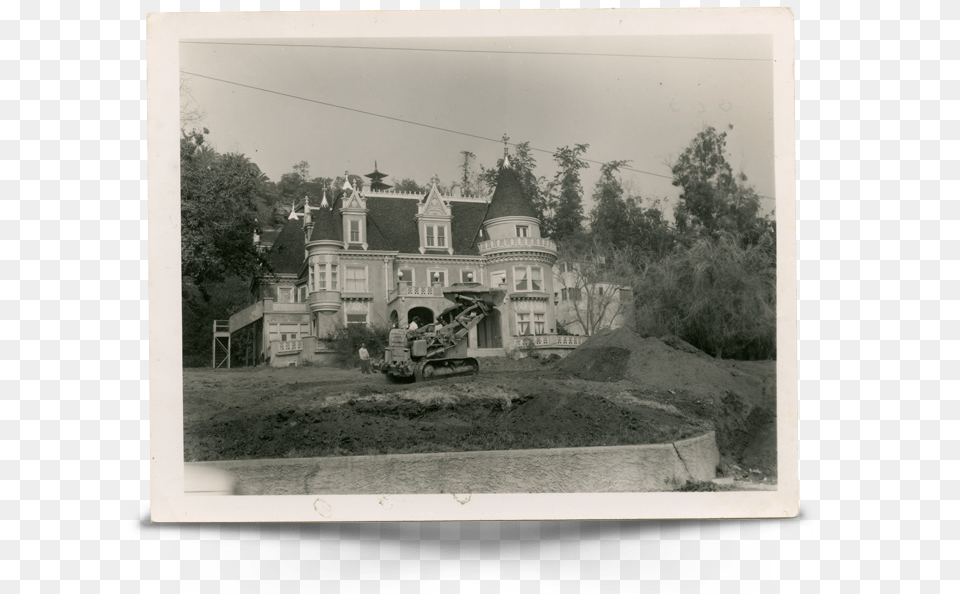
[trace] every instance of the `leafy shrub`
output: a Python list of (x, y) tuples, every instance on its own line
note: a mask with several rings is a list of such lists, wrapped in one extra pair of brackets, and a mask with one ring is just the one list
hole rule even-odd
[(391, 326), (382, 320), (379, 320), (370, 324), (339, 324), (329, 333), (325, 339), (329, 347), (337, 352), (339, 356), (339, 364), (349, 368), (359, 366), (359, 347), (365, 343), (371, 359), (383, 358), (384, 348), (388, 345)]
[(676, 251), (648, 268), (644, 280), (636, 294), (637, 312), (637, 330), (642, 335), (673, 334), (698, 348), (719, 358), (748, 359), (767, 359), (776, 357), (776, 259), (772, 237), (764, 236), (757, 244), (744, 246), (739, 237), (731, 233), (722, 233), (717, 238), (703, 237), (688, 247), (678, 247)]

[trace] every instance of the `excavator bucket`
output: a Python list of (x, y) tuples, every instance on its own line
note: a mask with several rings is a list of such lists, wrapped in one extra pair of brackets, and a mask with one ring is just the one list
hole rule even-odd
[(457, 303), (457, 296), (462, 296), (481, 301), (486, 305), (490, 307), (496, 307), (503, 303), (505, 296), (505, 292), (499, 289), (493, 289), (485, 286), (479, 283), (458, 283), (443, 289), (444, 298)]

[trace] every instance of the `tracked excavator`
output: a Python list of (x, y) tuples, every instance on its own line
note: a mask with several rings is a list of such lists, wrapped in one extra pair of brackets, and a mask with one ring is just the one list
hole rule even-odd
[(443, 289), (443, 296), (455, 304), (439, 314), (437, 323), (429, 324), (415, 330), (397, 329), (390, 330), (389, 340), (380, 369), (391, 381), (422, 381), (478, 374), (479, 364), (476, 359), (467, 356), (468, 348), (468, 333), (504, 301), (505, 295), (503, 291), (486, 287), (478, 283), (459, 283)]

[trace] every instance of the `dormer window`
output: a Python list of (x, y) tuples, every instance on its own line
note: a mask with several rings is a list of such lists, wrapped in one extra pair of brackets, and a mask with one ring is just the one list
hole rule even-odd
[(516, 225), (516, 237), (529, 237), (529, 227), (526, 225)]
[(361, 243), (360, 222), (359, 220), (349, 220), (349, 243)]

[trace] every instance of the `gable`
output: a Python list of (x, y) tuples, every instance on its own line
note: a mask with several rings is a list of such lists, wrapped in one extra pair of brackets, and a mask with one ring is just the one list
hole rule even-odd
[(445, 218), (451, 215), (445, 205), (439, 192), (435, 186), (432, 187), (420, 209), (419, 215), (426, 217), (432, 217)]

